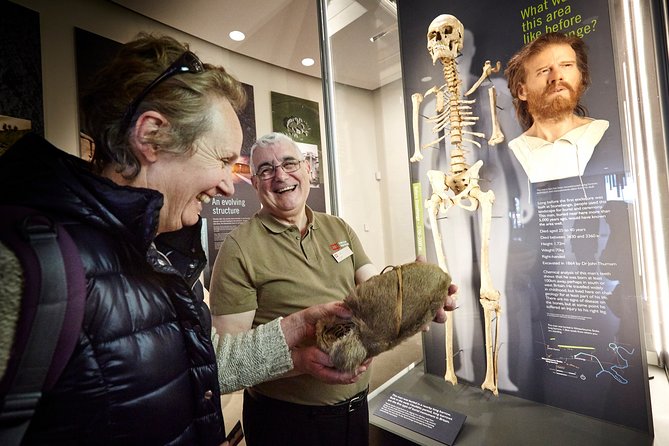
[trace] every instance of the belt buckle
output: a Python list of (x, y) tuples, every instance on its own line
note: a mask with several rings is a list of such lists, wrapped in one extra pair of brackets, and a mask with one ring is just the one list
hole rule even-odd
[(350, 399), (348, 403), (347, 412), (350, 413), (354, 411), (362, 405), (363, 399), (367, 396), (364, 394), (353, 397), (353, 398)]

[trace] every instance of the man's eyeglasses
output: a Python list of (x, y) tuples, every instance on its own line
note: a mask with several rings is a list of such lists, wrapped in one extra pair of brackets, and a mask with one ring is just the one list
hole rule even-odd
[(178, 58), (162, 73), (157, 77), (140, 92), (129, 105), (123, 117), (121, 130), (125, 131), (129, 127), (133, 117), (136, 112), (139, 105), (156, 86), (167, 79), (175, 75), (183, 73), (200, 73), (204, 71), (204, 65), (196, 55), (190, 51), (186, 51)]
[(271, 179), (275, 177), (277, 168), (281, 167), (285, 173), (291, 173), (297, 171), (300, 167), (303, 160), (289, 159), (284, 161), (278, 165), (272, 165), (266, 164), (260, 167), (257, 171), (255, 175), (262, 180), (267, 180)]

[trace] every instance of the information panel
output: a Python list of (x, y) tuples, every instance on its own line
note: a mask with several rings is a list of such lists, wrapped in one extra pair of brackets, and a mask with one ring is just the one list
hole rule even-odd
[[(476, 122), (468, 129), (486, 136), (466, 135), (463, 145), (464, 156), (469, 167), (481, 159), (483, 165), (475, 176), (481, 191), (494, 193), (490, 234), (490, 275), (495, 289), (500, 291), (500, 315), (492, 321), (498, 325), (497, 375), (499, 391), (644, 431), (652, 431), (644, 347), (640, 324), (640, 298), (636, 290), (633, 233), (630, 215), (636, 199), (621, 133), (608, 1), (578, 0), (525, 1), (509, 3), (490, 0), (445, 2), (427, 1), (397, 1), (410, 158), (419, 144), (423, 159), (410, 164), (415, 210), (433, 196), (428, 171), (454, 172), (449, 122), (439, 126), (439, 108), (453, 98), (436, 94), (448, 90), (450, 69), (428, 53), (428, 26), (441, 14), (453, 14), (464, 26), (463, 45), (455, 63), (463, 95), (484, 73), (486, 61), (502, 63), (499, 72), (492, 72), (467, 99)], [(510, 58), (524, 45), (551, 31), (574, 35), (586, 43), (591, 83), (580, 100), (599, 138), (589, 149), (585, 148), (581, 134), (564, 136), (567, 141), (578, 141), (540, 159), (533, 145), (528, 150), (513, 143), (526, 130), (518, 119), (504, 73)], [(415, 231), (424, 237), (427, 260), (438, 263), (432, 230), (438, 229), (449, 272), (459, 288), (453, 319), (454, 368), (459, 382), (480, 386), (486, 375), (486, 353), (483, 309), (479, 301), (482, 278), (482, 209), (467, 209), (455, 200), (449, 209), (438, 213), (437, 228), (432, 228), (425, 209), (425, 226)], [(424, 335), (426, 372), (442, 376), (446, 371), (444, 326), (436, 324)], [(503, 141), (495, 144), (489, 140), (496, 130), (492, 110), (494, 106)], [(497, 102), (491, 106), (488, 90), (495, 86)], [(416, 114), (416, 93), (423, 99)]]
[(375, 415), (447, 445), (453, 445), (466, 419), (464, 415), (393, 391), (382, 403), (373, 414)]

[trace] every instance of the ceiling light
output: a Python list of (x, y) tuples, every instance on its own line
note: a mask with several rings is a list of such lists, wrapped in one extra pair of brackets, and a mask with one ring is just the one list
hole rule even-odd
[(303, 58), (301, 62), (303, 66), (310, 67), (308, 66), (313, 66), (315, 62), (314, 59), (310, 58)]
[(237, 41), (242, 41), (245, 39), (245, 35), (243, 32), (239, 31), (233, 31), (229, 33), (229, 36), (232, 40)]
[(371, 37), (370, 38), (369, 40), (373, 43), (377, 41), (379, 39), (386, 36), (387, 35), (391, 32), (397, 30), (398, 24), (397, 26), (397, 21), (390, 26), (377, 34)]

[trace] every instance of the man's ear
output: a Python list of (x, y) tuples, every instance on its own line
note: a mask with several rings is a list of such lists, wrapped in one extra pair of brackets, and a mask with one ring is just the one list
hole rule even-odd
[(136, 151), (137, 156), (143, 161), (154, 163), (157, 159), (157, 153), (159, 148), (155, 142), (159, 134), (164, 131), (168, 123), (165, 117), (160, 113), (153, 110), (149, 110), (141, 114), (135, 123), (135, 130), (132, 134), (131, 139), (132, 144)]
[(518, 99), (523, 100), (521, 101), (526, 101), (527, 99), (526, 87), (525, 86), (523, 83), (521, 83), (518, 90)]

